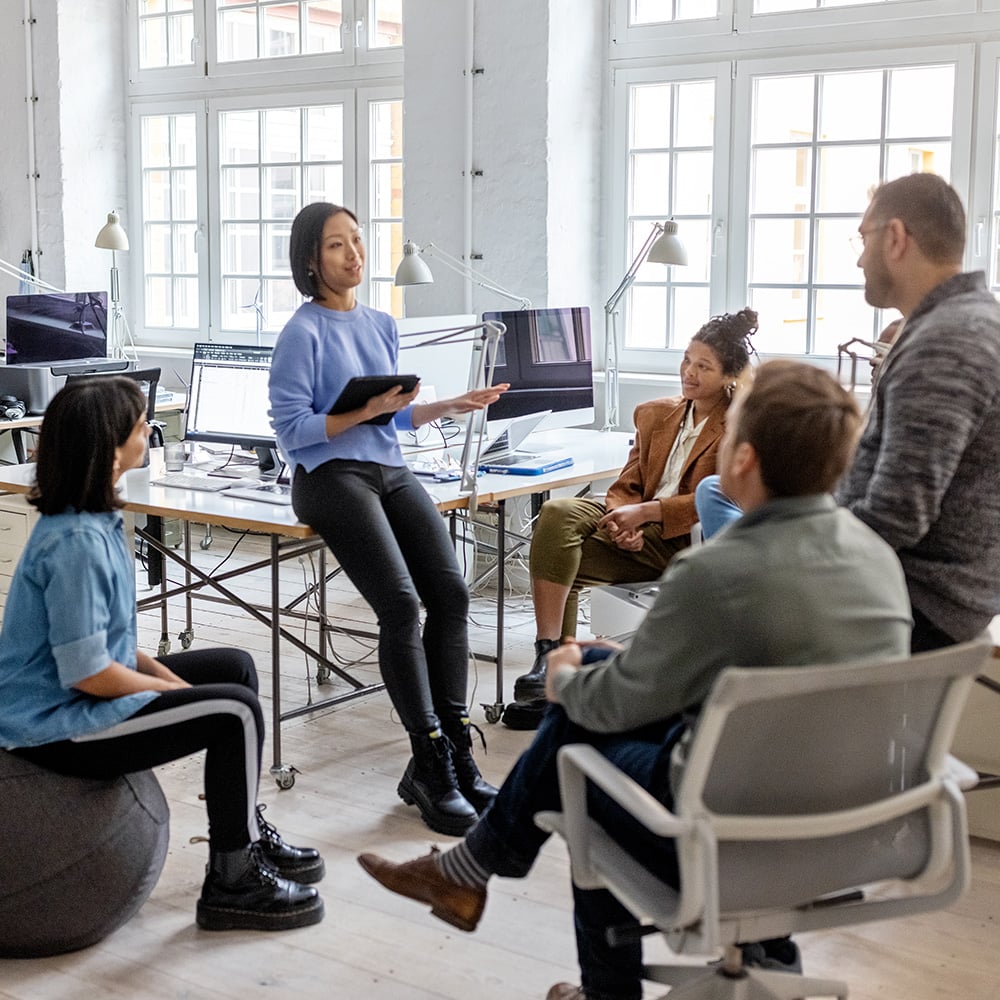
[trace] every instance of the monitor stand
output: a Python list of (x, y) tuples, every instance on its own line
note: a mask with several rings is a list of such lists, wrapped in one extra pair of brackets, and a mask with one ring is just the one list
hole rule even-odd
[(271, 481), (278, 479), (284, 464), (277, 449), (260, 446), (254, 448), (258, 461), (258, 465), (262, 479)]

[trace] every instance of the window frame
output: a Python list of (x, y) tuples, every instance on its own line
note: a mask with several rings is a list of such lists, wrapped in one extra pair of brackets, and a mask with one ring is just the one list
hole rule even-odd
[[(955, 64), (955, 78), (952, 115), (951, 177), (947, 178), (967, 204), (970, 173), (970, 146), (966, 140), (972, 136), (973, 107), (963, 96), (971, 93), (973, 68), (975, 63), (975, 45), (967, 44), (815, 55), (798, 55), (746, 60), (739, 64), (735, 77), (733, 148), (741, 158), (736, 170), (747, 180), (745, 184), (733, 185), (732, 211), (734, 220), (727, 255), (731, 259), (729, 298), (731, 302), (749, 294), (749, 256), (751, 143), (753, 83), (755, 77), (799, 73), (807, 74), (868, 69), (893, 69), (924, 65)], [(837, 355), (814, 353), (776, 356), (803, 358), (832, 370), (836, 369)], [(859, 205), (857, 214), (859, 222), (867, 206)], [(876, 310), (873, 328), (880, 320), (881, 310)], [(859, 270), (859, 285), (864, 284)]]
[(137, 306), (131, 310), (134, 340), (139, 345), (171, 343), (179, 338), (193, 343), (198, 333), (209, 328), (209, 293), (210, 267), (198, 267), (198, 330), (146, 325), (146, 252), (142, 152), (142, 121), (144, 117), (194, 113), (196, 117), (196, 163), (198, 220), (195, 252), (200, 256), (209, 253), (209, 244), (205, 229), (209, 210), (207, 185), (203, 183), (199, 167), (207, 158), (207, 138), (204, 120), (207, 114), (206, 101), (192, 98), (183, 100), (135, 101), (131, 104), (129, 139), (129, 164), (139, 164), (138, 170), (129, 170), (128, 189), (129, 218), (136, 221), (130, 228), (129, 300)]
[[(669, 84), (708, 79), (715, 79), (715, 121), (713, 145), (712, 234), (721, 224), (724, 233), (729, 215), (729, 178), (718, 165), (730, 157), (731, 63), (715, 61), (662, 68), (621, 69), (614, 73), (612, 135), (617, 136), (616, 148), (619, 153), (627, 149), (631, 87), (644, 84)], [(609, 260), (616, 262), (608, 271), (604, 300), (612, 293), (629, 266), (631, 259), (628, 255), (628, 191), (627, 156), (617, 155), (612, 158), (609, 189), (614, 194), (607, 201), (606, 229)], [(659, 350), (627, 348), (625, 337), (628, 320), (626, 295), (619, 307), (619, 371), (654, 373), (677, 372), (684, 349), (670, 348)], [(728, 277), (729, 262), (727, 253), (719, 253), (718, 236), (712, 236), (717, 245), (710, 253), (709, 297), (711, 314), (723, 311)], [(683, 217), (678, 217), (679, 237), (684, 240)], [(683, 284), (683, 275), (671, 273), (670, 277)], [(610, 336), (610, 322), (605, 322), (605, 336)]]

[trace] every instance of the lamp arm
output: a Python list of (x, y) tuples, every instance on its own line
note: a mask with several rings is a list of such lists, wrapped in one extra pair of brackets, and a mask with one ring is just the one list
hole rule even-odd
[(638, 271), (652, 247), (653, 243), (664, 231), (663, 225), (655, 221), (646, 240), (629, 266), (620, 283), (605, 304), (605, 312), (609, 315), (614, 312), (625, 293), (634, 281)]
[[(474, 325), (400, 334), (400, 339), (414, 337), (427, 337), (419, 343), (401, 345), (400, 350), (416, 348), (448, 342), (456, 343), (471, 342), (482, 346), (473, 349), (473, 362), (470, 391), (493, 384), (499, 341), (506, 331), (505, 324), (491, 319)], [(472, 411), (467, 418), (461, 458), (461, 479), (459, 491), (470, 496), (470, 507), (475, 510), (476, 502), (478, 468), (486, 427), (486, 410)], [(483, 360), (476, 358), (477, 349), (485, 352)], [(463, 336), (480, 330), (484, 332), (479, 336)]]
[(65, 290), (56, 286), (49, 284), (41, 279), (27, 273), (18, 265), (12, 264), (0, 257), (0, 272), (4, 273), (16, 279), (25, 281), (36, 287), (59, 293), (65, 293)]
[(472, 281), (480, 287), (519, 303), (523, 309), (531, 308), (531, 301), (526, 298), (515, 293), (475, 270), (465, 262), (447, 253), (431, 242), (420, 248), (420, 252), (441, 261), (447, 267), (462, 277)]

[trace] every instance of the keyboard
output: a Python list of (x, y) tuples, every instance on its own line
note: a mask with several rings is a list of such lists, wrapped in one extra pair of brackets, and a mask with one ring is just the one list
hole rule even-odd
[(192, 474), (181, 472), (169, 473), (158, 479), (151, 481), (151, 485), (173, 488), (212, 492), (218, 492), (228, 489), (233, 485), (233, 481), (223, 478), (210, 478), (205, 475)]
[(265, 483), (257, 486), (243, 486), (231, 489), (226, 492), (227, 497), (285, 505), (291, 505), (291, 486), (277, 483)]

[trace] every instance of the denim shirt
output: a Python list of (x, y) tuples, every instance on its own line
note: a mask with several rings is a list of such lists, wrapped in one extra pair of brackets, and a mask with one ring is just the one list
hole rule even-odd
[(73, 687), (104, 670), (114, 661), (136, 669), (135, 561), (125, 538), (122, 515), (118, 512), (82, 513), (70, 510), (59, 514), (42, 516), (37, 522), (12, 579), (0, 635), (0, 745), (7, 748), (37, 745), (94, 734), (117, 724), (157, 696), (156, 692), (142, 692), (109, 699), (96, 698)]

